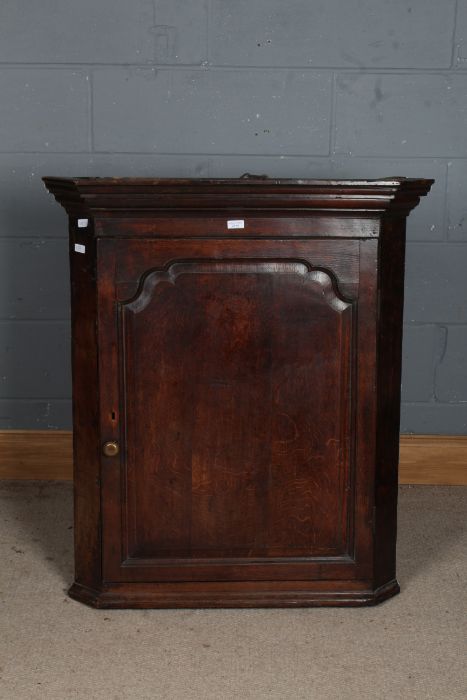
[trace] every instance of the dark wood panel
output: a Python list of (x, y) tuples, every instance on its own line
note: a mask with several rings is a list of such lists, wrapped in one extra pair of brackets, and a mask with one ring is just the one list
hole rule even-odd
[(381, 290), (380, 296), (377, 359), (378, 363), (378, 397), (376, 434), (375, 501), (375, 579), (380, 586), (388, 577), (394, 578), (396, 574), (396, 552), (400, 408), (401, 390), (402, 337), (403, 317), (405, 238), (405, 219), (384, 222), (378, 254), (379, 286)]
[(96, 329), (97, 303), (95, 241), (90, 241), (85, 254), (75, 255), (74, 243), (79, 240), (79, 230), (71, 223), (70, 228), (70, 259), (72, 315), (72, 335), (78, 342), (72, 342), (73, 418), (74, 524), (75, 578), (80, 584), (91, 587), (98, 586), (102, 578), (101, 543), (102, 529), (100, 487), (99, 411), (98, 389), (99, 385), (97, 336)]
[[(342, 241), (314, 240), (311, 248), (309, 240), (195, 240), (177, 239), (175, 240), (134, 240), (130, 242), (116, 241), (116, 280), (121, 298), (126, 298), (136, 294), (138, 287), (142, 282), (143, 276), (153, 269), (165, 269), (176, 260), (196, 261), (202, 259), (221, 260), (225, 258), (241, 261), (242, 259), (280, 261), (285, 258), (302, 261), (312, 267), (330, 272), (340, 294), (352, 298), (356, 296), (359, 265), (359, 240)], [(124, 281), (126, 286), (120, 285)]]
[(347, 500), (349, 472), (349, 401), (352, 306), (337, 296), (330, 277), (322, 271), (311, 271), (302, 263), (176, 263), (166, 272), (151, 272), (135, 299), (123, 305), (127, 415), (127, 434), (129, 555), (218, 557), (239, 556), (342, 555), (346, 553)]
[[(331, 217), (317, 214), (310, 216), (309, 212), (289, 214), (285, 211), (282, 216), (261, 214), (236, 209), (232, 211), (209, 216), (195, 211), (189, 216), (174, 212), (170, 217), (164, 211), (150, 218), (99, 218), (96, 222), (96, 228), (99, 236), (119, 237), (135, 239), (146, 238), (154, 239), (163, 238), (224, 238), (228, 236), (234, 239), (269, 238), (340, 238), (349, 239), (372, 238), (378, 235), (380, 224), (379, 219), (368, 214), (360, 217), (350, 217), (346, 211)], [(244, 227), (236, 229), (229, 228), (228, 220), (241, 220)]]
[(359, 398), (352, 434), (354, 442), (355, 457), (354, 488), (356, 499), (353, 524), (355, 549), (353, 554), (360, 563), (360, 577), (372, 576), (374, 561), (374, 551), (373, 530), (374, 526), (375, 450), (376, 415), (377, 397), (376, 366), (378, 307), (378, 241), (360, 241), (360, 280), (358, 304), (358, 340), (356, 352), (357, 358), (353, 379)]

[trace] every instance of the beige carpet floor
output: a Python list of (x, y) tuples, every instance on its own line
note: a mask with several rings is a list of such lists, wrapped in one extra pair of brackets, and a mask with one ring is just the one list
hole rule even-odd
[(72, 579), (72, 524), (71, 485), (59, 482), (0, 482), (0, 672), (0, 698), (8, 700), (109, 700), (198, 699), (391, 700), (467, 700), (467, 684), (462, 664), (465, 639), (467, 488), (457, 487), (400, 487), (398, 571), (402, 594), (377, 607), (356, 609), (124, 611), (96, 611), (69, 599), (65, 592)]

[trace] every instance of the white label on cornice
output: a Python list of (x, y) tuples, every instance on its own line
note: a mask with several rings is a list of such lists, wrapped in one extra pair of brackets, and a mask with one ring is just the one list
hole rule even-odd
[(86, 228), (88, 225), (88, 221), (90, 221), (86, 218), (84, 219), (78, 219), (77, 222), (78, 228)]
[(227, 223), (227, 228), (230, 229), (242, 229), (246, 226), (244, 220), (228, 220)]
[(75, 242), (74, 247), (75, 252), (77, 252), (83, 254), (86, 252), (86, 248), (85, 245), (76, 243)]

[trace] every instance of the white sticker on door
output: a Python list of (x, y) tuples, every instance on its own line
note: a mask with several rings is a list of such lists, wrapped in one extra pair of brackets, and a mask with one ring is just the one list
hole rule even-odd
[(227, 228), (230, 229), (242, 229), (246, 226), (244, 220), (228, 220), (227, 223)]

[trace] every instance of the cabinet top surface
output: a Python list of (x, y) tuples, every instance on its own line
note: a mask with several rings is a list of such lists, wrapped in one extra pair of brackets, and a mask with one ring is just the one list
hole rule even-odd
[(46, 176), (42, 179), (47, 183), (55, 182), (77, 186), (96, 187), (123, 187), (127, 186), (136, 187), (167, 187), (176, 188), (222, 186), (249, 187), (253, 185), (262, 188), (270, 186), (315, 187), (339, 188), (344, 187), (356, 188), (379, 187), (386, 188), (391, 186), (399, 187), (403, 185), (423, 188), (428, 187), (434, 182), (430, 179), (426, 179), (399, 177), (390, 177), (375, 179), (317, 179), (295, 178), (274, 178), (266, 176), (246, 174), (237, 178), (158, 178), (136, 177), (62, 177)]
[(418, 179), (395, 177), (372, 180), (362, 179), (279, 179), (247, 174), (239, 178), (191, 178), (95, 177), (43, 177), (44, 185), (71, 214), (81, 212), (99, 216), (123, 215), (124, 210), (143, 215), (159, 210), (195, 210), (214, 211), (229, 208), (291, 210), (371, 211), (382, 212), (395, 209), (406, 215), (417, 203), (420, 196), (427, 194), (434, 180), (428, 179)]

